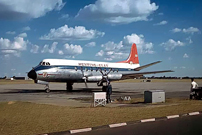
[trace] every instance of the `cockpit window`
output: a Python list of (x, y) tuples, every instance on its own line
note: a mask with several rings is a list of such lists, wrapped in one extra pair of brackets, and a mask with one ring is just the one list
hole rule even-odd
[(45, 62), (42, 62), (42, 65), (45, 65)]
[(50, 65), (50, 63), (48, 62), (46, 62), (46, 65)]

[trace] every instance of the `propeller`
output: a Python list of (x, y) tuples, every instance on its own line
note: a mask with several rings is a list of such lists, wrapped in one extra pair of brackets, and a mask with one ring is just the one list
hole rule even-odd
[(84, 73), (83, 68), (81, 69), (83, 76), (82, 80), (83, 78), (84, 80), (86, 89), (87, 87), (88, 89), (87, 80), (87, 76), (84, 75)]
[(108, 78), (108, 74), (112, 71), (112, 67), (107, 73), (103, 73), (101, 68), (99, 68), (99, 70), (102, 75), (102, 79), (99, 81), (101, 82), (105, 80), (108, 84), (109, 81)]

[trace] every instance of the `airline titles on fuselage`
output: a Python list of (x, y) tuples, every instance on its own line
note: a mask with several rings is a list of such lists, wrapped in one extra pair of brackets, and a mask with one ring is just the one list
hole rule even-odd
[(108, 64), (102, 64), (88, 63), (78, 63), (79, 66), (84, 66), (97, 67), (108, 67)]

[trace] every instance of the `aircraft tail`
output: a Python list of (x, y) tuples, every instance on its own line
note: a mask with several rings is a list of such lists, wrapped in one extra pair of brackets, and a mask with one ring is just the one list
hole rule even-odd
[(139, 60), (138, 55), (137, 48), (135, 43), (134, 42), (131, 48), (131, 51), (129, 57), (128, 56), (127, 60), (118, 62), (119, 63), (126, 63), (135, 64), (139, 64)]

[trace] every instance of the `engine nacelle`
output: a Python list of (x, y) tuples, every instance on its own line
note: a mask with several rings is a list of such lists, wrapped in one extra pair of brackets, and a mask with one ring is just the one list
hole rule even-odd
[(38, 80), (33, 81), (38, 84), (47, 85), (49, 84), (49, 82)]
[(122, 74), (109, 74), (108, 77), (109, 80), (120, 80), (122, 78)]
[[(104, 78), (101, 76), (89, 76), (91, 77), (87, 77), (87, 81), (92, 82), (98, 82), (102, 80)], [(106, 77), (110, 80), (117, 80), (121, 79), (122, 75), (123, 74), (110, 74)]]
[(92, 82), (97, 82), (101, 80), (102, 78), (102, 76), (89, 76), (91, 77), (87, 77), (87, 81)]

